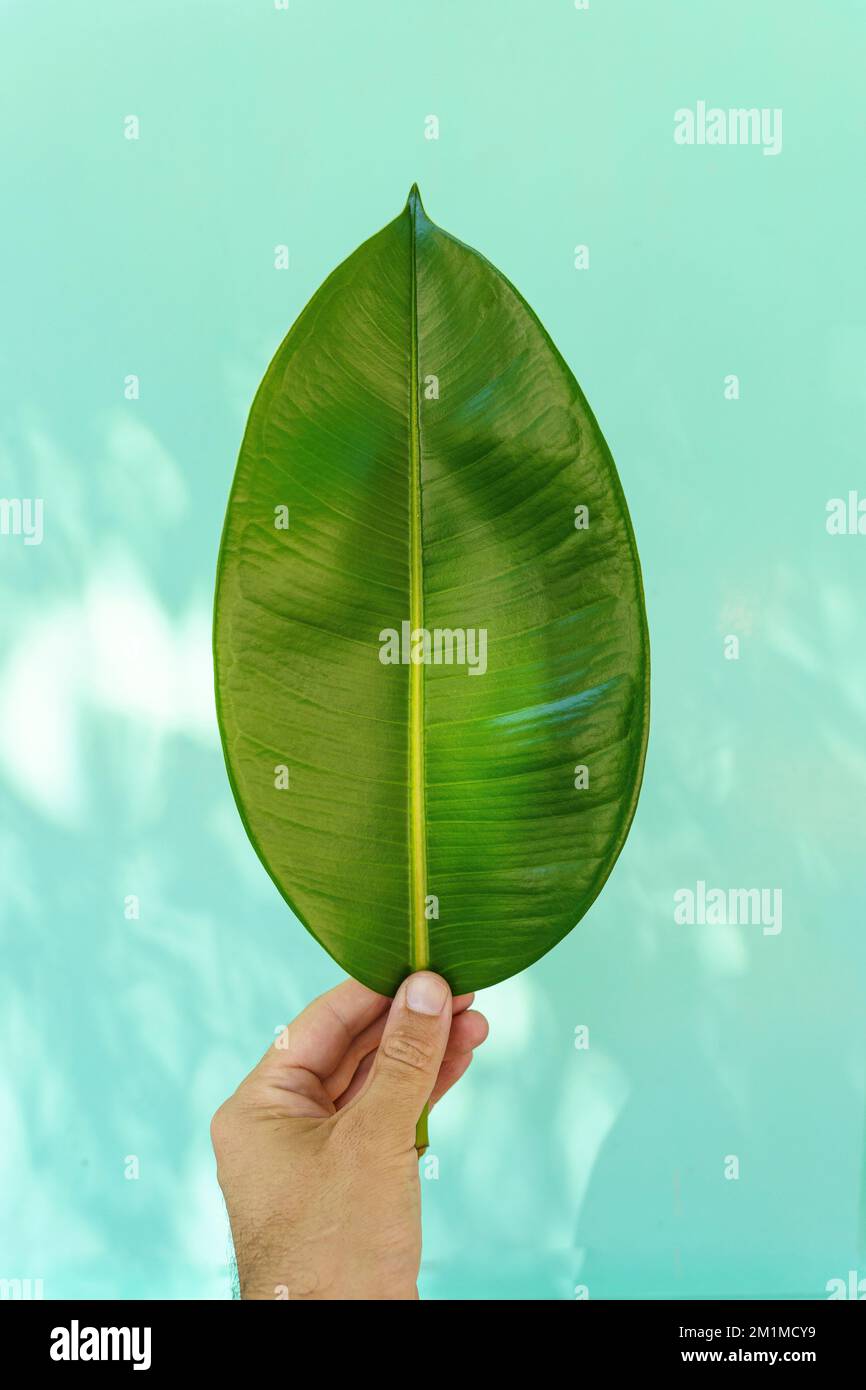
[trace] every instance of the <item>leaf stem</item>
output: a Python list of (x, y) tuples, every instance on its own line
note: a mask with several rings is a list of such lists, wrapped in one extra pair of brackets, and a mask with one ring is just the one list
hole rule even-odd
[[(411, 660), (409, 700), (410, 780), (411, 794), (410, 823), (411, 871), (410, 934), (410, 960), (413, 972), (429, 965), (429, 934), (426, 916), (426, 882), (427, 864), (425, 784), (424, 707), (423, 664)], [(421, 451), (419, 405), (416, 230), (417, 211), (420, 201), (414, 185), (408, 203), (411, 234), (410, 270), (411, 325), (409, 403), (410, 463), (410, 624), (412, 632), (424, 628), (422, 507), (421, 490)], [(428, 1108), (426, 1104), (417, 1124), (415, 1144), (420, 1160), (429, 1145)]]
[(429, 1112), (429, 1106), (425, 1105), (416, 1127), (415, 1145), (418, 1155), (419, 1161), (429, 1146), (428, 1118)]
[[(409, 692), (411, 890), (411, 926), (410, 959), (413, 970), (425, 969), (429, 962), (429, 942), (426, 915), (426, 834), (423, 664), (411, 660), (410, 652)], [(419, 416), (416, 239), (417, 194), (414, 189), (409, 200), (411, 234), (411, 322), (409, 407), (410, 461), (410, 624), (412, 632), (424, 627), (420, 425)]]

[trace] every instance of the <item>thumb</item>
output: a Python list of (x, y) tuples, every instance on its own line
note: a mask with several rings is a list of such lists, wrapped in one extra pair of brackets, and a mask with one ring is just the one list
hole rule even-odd
[(367, 1084), (359, 1096), (357, 1104), (379, 1133), (401, 1146), (412, 1146), (419, 1117), (433, 1090), (449, 1037), (452, 1014), (451, 990), (443, 978), (426, 970), (410, 976), (400, 987), (394, 999)]

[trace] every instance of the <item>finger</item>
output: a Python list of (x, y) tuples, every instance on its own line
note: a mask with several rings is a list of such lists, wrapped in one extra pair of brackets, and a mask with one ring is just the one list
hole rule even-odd
[(375, 1057), (375, 1050), (363, 1058), (345, 1090), (333, 1101), (335, 1110), (342, 1110), (358, 1095), (363, 1088), (371, 1071)]
[(466, 1013), (461, 1017), (459, 1030), (452, 1030), (452, 1035), (429, 1102), (431, 1109), (461, 1077), (469, 1067), (476, 1049), (483, 1044), (489, 1033), (489, 1025), (487, 1019), (480, 1013), (472, 1011)]
[(327, 1118), (335, 1113), (335, 1107), (320, 1079), (307, 1069), (288, 1067), (272, 1075), (257, 1069), (240, 1087), (237, 1094), (251, 1101), (256, 1108), (266, 1107), (277, 1109), (283, 1114), (291, 1118)]
[[(353, 1095), (361, 1088), (352, 1082), (367, 1057), (372, 1063), (372, 1055), (380, 1043), (388, 1015), (384, 1013), (353, 1040), (334, 1072), (325, 1081), (325, 1089), (333, 1101), (342, 1096), (344, 1105), (351, 1086)], [(454, 1016), (462, 1016), (474, 1000), (474, 994), (469, 993), (453, 999), (452, 1011)], [(362, 1081), (369, 1072), (369, 1064), (364, 1071)]]
[(455, 1017), (470, 1008), (475, 999), (475, 992), (452, 997), (452, 1017)]
[(452, 997), (446, 981), (432, 972), (424, 971), (411, 976), (401, 986), (394, 1001), (366, 1084), (353, 1102), (361, 1119), (369, 1119), (376, 1134), (401, 1149), (413, 1146), (417, 1121), (433, 1089), (447, 1045), (451, 1024)]
[(269, 1078), (286, 1075), (295, 1069), (302, 1069), (321, 1079), (327, 1078), (335, 1069), (346, 1052), (365, 1029), (380, 1016), (384, 1018), (390, 1002), (386, 996), (378, 994), (353, 980), (348, 980), (315, 999), (277, 1038), (253, 1073), (263, 1070)]
[(489, 1023), (485, 1016), (476, 1010), (469, 1010), (453, 1021), (449, 1042), (446, 1051), (446, 1058), (450, 1058), (462, 1052), (471, 1052), (485, 1041), (489, 1034)]
[(431, 1110), (468, 1070), (475, 1054), (470, 1051), (444, 1061), (441, 1068), (429, 1102), (429, 1106)]
[[(448, 1061), (465, 1055), (484, 1041), (489, 1031), (487, 1020), (480, 1014), (473, 1011), (466, 1011), (453, 1020), (442, 1066)], [(338, 1111), (344, 1109), (362, 1089), (371, 1070), (376, 1055), (372, 1052), (363, 1058), (345, 1091), (332, 1098)], [(436, 1095), (438, 1079), (433, 1091)]]

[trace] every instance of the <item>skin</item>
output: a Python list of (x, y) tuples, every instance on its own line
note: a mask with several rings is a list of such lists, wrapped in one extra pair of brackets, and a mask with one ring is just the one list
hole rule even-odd
[(293, 1021), (213, 1118), (211, 1129), (218, 1174), (230, 1218), (242, 1299), (416, 1300), (421, 1251), (421, 1198), (414, 1128), (425, 1103), (435, 1104), (468, 1069), (474, 1050), (488, 1036), (487, 1020), (470, 1008), (474, 995), (452, 997), (445, 981), (431, 972), (420, 972), (403, 983), (393, 1001), (349, 980), (315, 1000)]

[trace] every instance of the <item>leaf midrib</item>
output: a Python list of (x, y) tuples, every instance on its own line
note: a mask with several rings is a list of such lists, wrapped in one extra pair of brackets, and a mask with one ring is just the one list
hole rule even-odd
[[(429, 963), (429, 935), (425, 912), (427, 840), (425, 788), (424, 701), (423, 664), (410, 661), (409, 675), (410, 885), (410, 962), (413, 970), (425, 969)], [(410, 304), (411, 308), (409, 410), (410, 474), (410, 630), (414, 631), (423, 627), (424, 614), (423, 591), (423, 553), (419, 400), (416, 229), (418, 198), (417, 188), (413, 187), (409, 199), (411, 241), (410, 254)]]

